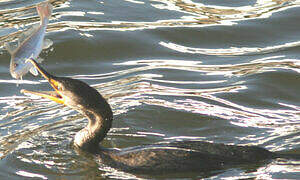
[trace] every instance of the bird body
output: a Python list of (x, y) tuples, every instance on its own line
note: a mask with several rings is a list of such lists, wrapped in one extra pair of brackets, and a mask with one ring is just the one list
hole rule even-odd
[(194, 172), (192, 171), (203, 172), (217, 170), (233, 167), (237, 165), (262, 163), (278, 156), (277, 154), (256, 146), (244, 146), (228, 145), (220, 143), (213, 143), (202, 141), (174, 141), (172, 142), (166, 142), (149, 145), (138, 146), (116, 150), (104, 149), (96, 153), (99, 161), (104, 164), (114, 168), (120, 169), (127, 172), (131, 172), (144, 173), (149, 172), (154, 173), (177, 172)]

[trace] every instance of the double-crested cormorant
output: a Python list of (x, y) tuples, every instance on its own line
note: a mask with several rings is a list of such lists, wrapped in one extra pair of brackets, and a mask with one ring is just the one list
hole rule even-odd
[(237, 165), (262, 162), (279, 156), (280, 155), (257, 146), (249, 146), (227, 145), (220, 143), (212, 143), (200, 141), (184, 141), (166, 142), (149, 145), (145, 145), (121, 149), (123, 150), (114, 150), (101, 147), (99, 144), (105, 137), (112, 125), (113, 114), (110, 106), (98, 91), (85, 83), (79, 80), (63, 77), (57, 77), (52, 75), (47, 72), (35, 61), (31, 59), (29, 61), (34, 65), (44, 78), (48, 81), (55, 91), (51, 92), (36, 92), (25, 90), (21, 90), (22, 93), (27, 93), (34, 94), (67, 106), (78, 111), (88, 117), (88, 122), (87, 126), (78, 132), (74, 139), (74, 145), (86, 151), (95, 153), (99, 161), (111, 167), (127, 171), (141, 172), (144, 173), (149, 172), (154, 173), (188, 171), (198, 171), (198, 172), (228, 168)]

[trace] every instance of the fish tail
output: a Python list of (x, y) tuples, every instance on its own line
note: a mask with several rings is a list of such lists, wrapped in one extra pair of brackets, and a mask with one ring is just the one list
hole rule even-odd
[(53, 8), (51, 4), (47, 1), (43, 2), (37, 5), (36, 8), (39, 15), (41, 19), (42, 24), (43, 23), (45, 18), (49, 18), (51, 16), (52, 12), (52, 8)]

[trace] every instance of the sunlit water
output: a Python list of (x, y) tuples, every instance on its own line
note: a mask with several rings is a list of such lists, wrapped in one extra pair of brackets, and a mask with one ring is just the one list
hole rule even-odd
[[(55, 75), (66, 76), (82, 80), (96, 88), (107, 98), (113, 109), (114, 115), (113, 128), (106, 139), (102, 142), (103, 146), (120, 148), (152, 143), (182, 139), (198, 139), (208, 141), (244, 145), (258, 145), (272, 151), (290, 151), (300, 154), (300, 95), (300, 52), (300, 1), (287, 0), (243, 1), (231, 0), (227, 1), (205, 0), (150, 0), (78, 1), (51, 0), (54, 10), (45, 36), (53, 41), (53, 45), (42, 53), (44, 67)], [(28, 73), (22, 81), (13, 80), (9, 73), (9, 54), (3, 47), (3, 43), (17, 40), (19, 34), (40, 20), (33, 6), (40, 1), (19, 1), (8, 0), (0, 2), (0, 59), (0, 176), (6, 179), (21, 179), (29, 177), (40, 179), (81, 179), (114, 178), (118, 179), (153, 178), (178, 178), (239, 179), (243, 178), (278, 179), (300, 179), (300, 161), (278, 159), (266, 164), (246, 166), (213, 172), (163, 175), (159, 176), (130, 174), (99, 164), (91, 154), (76, 151), (71, 145), (73, 137), (86, 123), (86, 118), (73, 110), (37, 97), (20, 94), (20, 89), (39, 90), (50, 90), (49, 85), (39, 77), (34, 77)]]

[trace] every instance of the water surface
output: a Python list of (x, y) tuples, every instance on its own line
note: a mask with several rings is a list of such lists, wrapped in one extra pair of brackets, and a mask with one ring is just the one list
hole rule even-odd
[[(239, 1), (235, 0), (220, 1), (212, 0), (121, 0), (107, 1), (51, 0), (54, 8), (47, 31), (46, 37), (53, 41), (53, 45), (42, 53), (44, 67), (55, 75), (71, 77), (82, 80), (93, 86), (107, 98), (113, 109), (114, 115), (113, 127), (108, 136), (102, 143), (106, 147), (121, 148), (172, 140), (195, 139), (241, 145), (257, 145), (272, 151), (291, 151), (299, 154), (300, 150), (300, 95), (300, 69), (300, 23), (300, 1), (294, 0)], [(85, 179), (110, 178), (114, 179), (183, 178), (233, 179), (250, 178), (297, 179), (300, 175), (300, 161), (278, 159), (265, 164), (238, 167), (215, 172), (187, 173), (156, 176), (129, 174), (97, 163), (93, 155), (76, 151), (71, 145), (73, 135), (88, 123), (85, 117), (68, 108), (38, 97), (26, 96), (20, 93), (20, 89), (39, 90), (50, 90), (49, 85), (41, 78), (27, 74), (22, 81), (13, 80), (9, 73), (9, 53), (2, 47), (5, 42), (15, 41), (21, 32), (40, 21), (34, 7), (39, 0), (26, 1), (8, 0), (0, 2), (0, 163), (0, 176), (7, 179), (23, 179), (27, 177), (35, 177), (39, 179)]]

